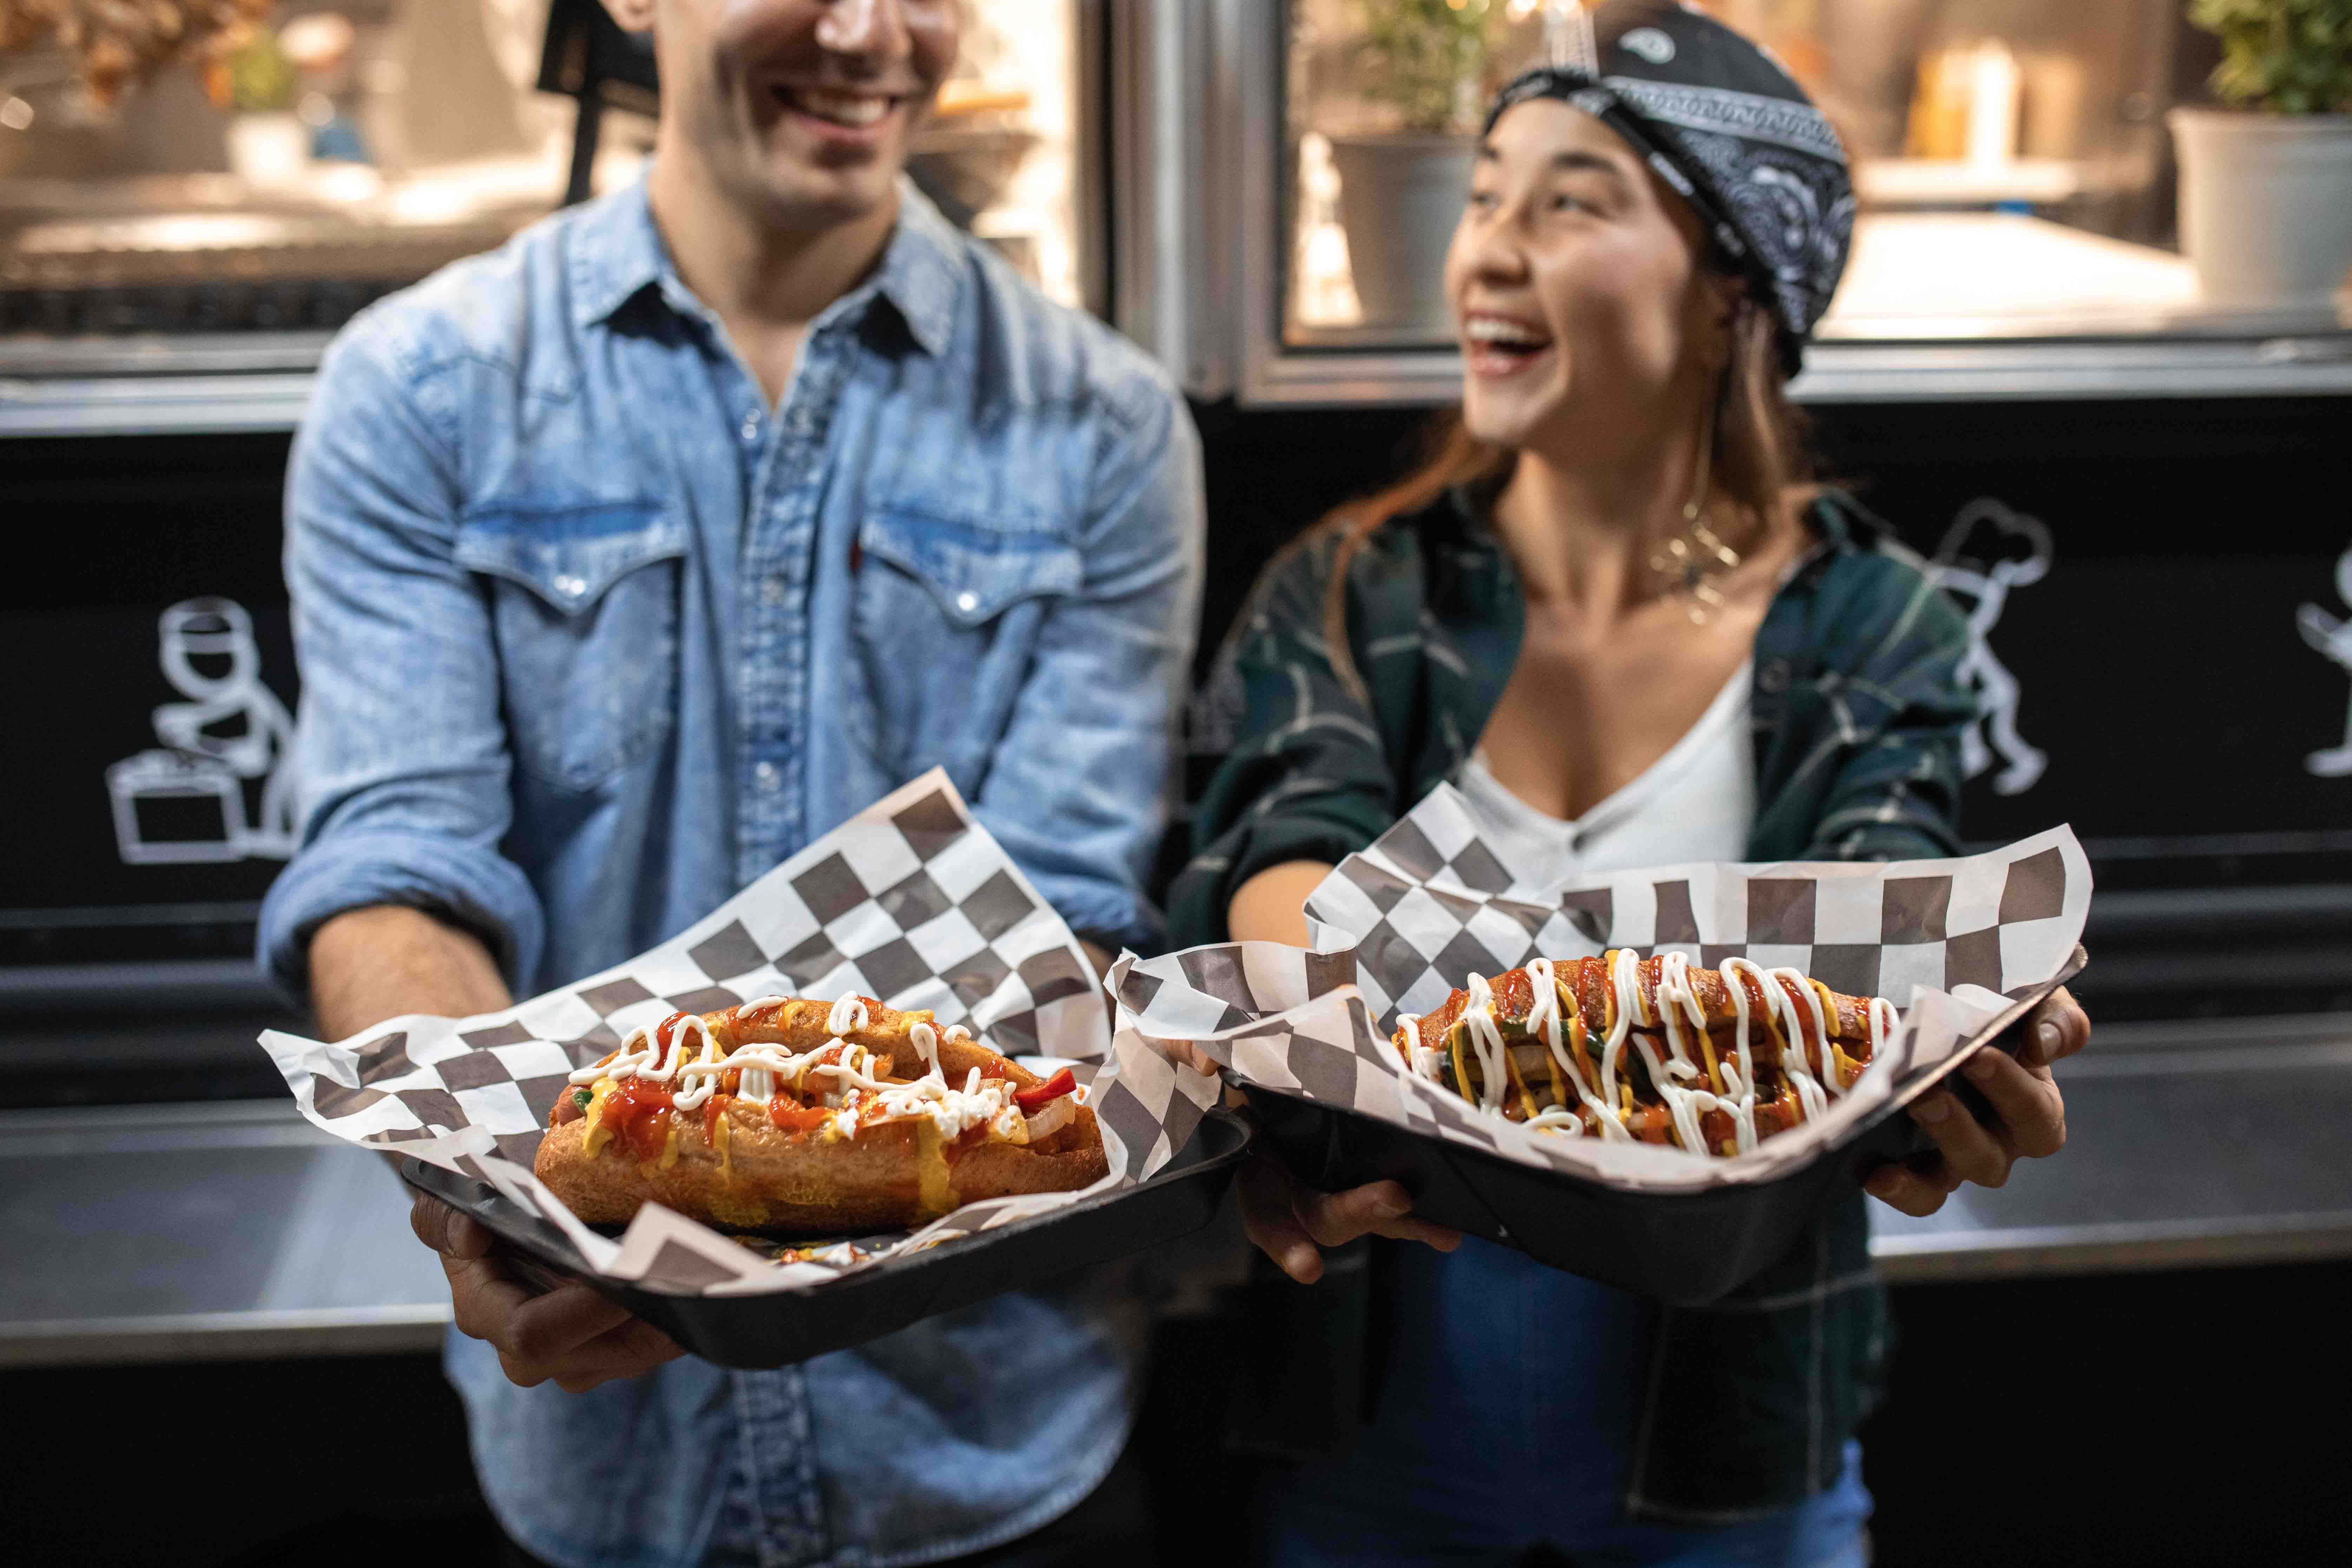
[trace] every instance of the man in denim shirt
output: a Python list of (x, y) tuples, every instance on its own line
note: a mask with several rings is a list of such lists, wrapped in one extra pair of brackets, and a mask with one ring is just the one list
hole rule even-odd
[[(263, 956), (338, 1037), (398, 1013), (475, 1014), (617, 962), (671, 934), (896, 784), (940, 764), (1046, 897), (1098, 949), (1151, 941), (1156, 922), (1139, 888), (1160, 826), (1199, 585), (1199, 498), (1195, 437), (1166, 380), (1108, 330), (1044, 301), (899, 179), (908, 130), (954, 59), (958, 0), (613, 0), (625, 26), (655, 27), (666, 98), (648, 182), (555, 218), (364, 313), (329, 351), (289, 479), (287, 563), (305, 687), (298, 744), (307, 839), (266, 906)], [(445, 1255), (457, 1323), (446, 1365), (467, 1404), (478, 1469), (500, 1523), (530, 1554), (562, 1564), (925, 1563), (1002, 1546), (1031, 1562), (1120, 1455), (1137, 1402), (1133, 1342), (1074, 1295), (1014, 1295), (781, 1372), (730, 1373), (698, 1361), (581, 1287), (528, 1294), (470, 1222), (423, 1204), (417, 1230)]]

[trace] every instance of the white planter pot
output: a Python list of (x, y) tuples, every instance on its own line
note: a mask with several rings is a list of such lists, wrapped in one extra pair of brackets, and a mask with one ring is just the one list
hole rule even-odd
[(1339, 214), (1348, 242), (1351, 274), (1365, 325), (1451, 338), (1454, 324), (1444, 285), (1444, 260), (1469, 188), (1477, 143), (1466, 137), (1410, 134), (1331, 138), (1333, 159), (1339, 181)]
[(2292, 115), (2177, 108), (2169, 116), (2181, 166), (2180, 235), (2206, 304), (2223, 309), (2327, 313), (2352, 262), (2352, 115)]
[(230, 170), (249, 186), (262, 188), (283, 186), (298, 181), (310, 164), (312, 130), (291, 112), (244, 112), (234, 117), (226, 126), (226, 139)]

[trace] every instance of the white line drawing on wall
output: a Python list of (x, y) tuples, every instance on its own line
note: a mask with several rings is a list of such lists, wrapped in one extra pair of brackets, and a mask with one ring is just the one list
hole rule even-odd
[(2038, 518), (2017, 511), (1993, 497), (1981, 497), (1964, 505), (1945, 534), (1930, 568), (1937, 583), (1961, 601), (1968, 613), (1969, 648), (1960, 665), (1960, 678), (1979, 698), (1979, 718), (1961, 733), (1963, 778), (1974, 778), (1993, 767), (1996, 755), (2004, 765), (1990, 783), (1996, 794), (2014, 796), (2033, 786), (2047, 767), (2047, 753), (2026, 742), (2016, 728), (2021, 683), (1990, 649), (1990, 636), (2003, 613), (2011, 590), (2038, 584), (2048, 573), (2054, 547), (2049, 530)]
[[(286, 708), (261, 680), (259, 654), (248, 613), (234, 600), (208, 595), (173, 604), (159, 618), (160, 665), (167, 680), (185, 700), (161, 705), (152, 711), (153, 731), (162, 745), (110, 764), (105, 773), (121, 859), (129, 864), (216, 863), (252, 858), (287, 859), (296, 847), (291, 774), (286, 761), (293, 727)], [(260, 781), (258, 809), (247, 823), (247, 781)]]
[[(2315, 605), (2305, 604), (2297, 612), (2297, 626), (2306, 643), (2352, 675), (2352, 617), (2339, 618)], [(2333, 778), (2352, 775), (2352, 700), (2347, 700), (2346, 735), (2343, 743), (2309, 753), (2305, 763), (2308, 772), (2317, 776)], [(2336, 562), (2336, 583), (2337, 592), (2347, 606), (2352, 606), (2352, 549), (2347, 549)]]

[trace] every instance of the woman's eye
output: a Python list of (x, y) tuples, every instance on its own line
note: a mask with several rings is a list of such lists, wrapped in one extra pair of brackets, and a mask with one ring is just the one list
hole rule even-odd
[(1496, 198), (1492, 192), (1473, 189), (1467, 197), (1467, 205), (1474, 210), (1484, 211), (1491, 209), (1496, 204)]

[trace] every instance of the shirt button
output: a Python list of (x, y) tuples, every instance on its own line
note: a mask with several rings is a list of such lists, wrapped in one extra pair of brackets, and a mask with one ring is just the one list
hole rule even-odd
[(772, 606), (783, 605), (786, 595), (786, 585), (784, 578), (779, 574), (770, 574), (761, 581), (761, 597), (763, 604)]
[(553, 584), (561, 593), (569, 597), (577, 597), (584, 592), (587, 585), (583, 578), (569, 574), (557, 576)]
[(759, 789), (766, 793), (772, 793), (782, 785), (781, 769), (773, 762), (762, 761), (755, 766), (754, 776)]
[(747, 411), (743, 416), (740, 427), (740, 433), (742, 439), (748, 442), (757, 438), (761, 417), (760, 410), (755, 407)]
[(1768, 693), (1777, 693), (1785, 689), (1789, 684), (1791, 672), (1788, 660), (1776, 658), (1767, 662), (1758, 669), (1755, 679), (1758, 689)]
[(974, 592), (965, 591), (958, 595), (955, 602), (959, 610), (967, 614), (973, 612), (979, 606), (979, 597)]

